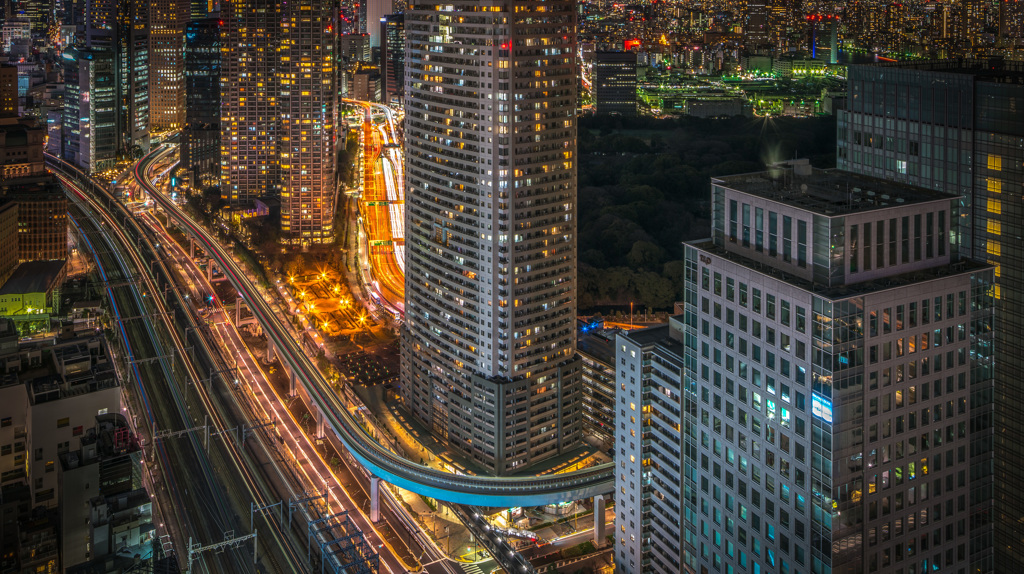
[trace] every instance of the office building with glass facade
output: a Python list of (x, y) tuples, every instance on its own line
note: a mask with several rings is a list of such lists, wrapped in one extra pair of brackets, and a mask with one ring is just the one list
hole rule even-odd
[(959, 200), (939, 192), (840, 171), (819, 171), (798, 162), (761, 172), (712, 180), (712, 238), (686, 245), (686, 311), (654, 338), (642, 331), (620, 336), (618, 344), (617, 499), (616, 563), (622, 572), (967, 572), (990, 556), (991, 549), (976, 543), (991, 536), (991, 522), (972, 518), (991, 511), (991, 475), (979, 470), (992, 463), (994, 268), (960, 256)]
[[(1024, 98), (1024, 64), (998, 59), (910, 62), (879, 66), (850, 66), (848, 109), (838, 114), (837, 164), (841, 169), (921, 186), (959, 197), (959, 250), (963, 256), (989, 262), (995, 269), (996, 331), (999, 335), (995, 375), (994, 466), (977, 468), (976, 473), (994, 473), (995, 504), (993, 516), (984, 513), (971, 517), (972, 522), (995, 521), (995, 540), (977, 540), (976, 546), (995, 548), (995, 561), (976, 564), (979, 572), (1007, 572), (1024, 570), (1024, 497), (1018, 485), (1024, 480), (1024, 390), (1019, 383), (1024, 374), (1024, 256), (1020, 251), (1023, 220), (1021, 206), (1024, 201), (1024, 119), (1017, 106)], [(971, 492), (972, 497), (984, 498), (986, 492)]]

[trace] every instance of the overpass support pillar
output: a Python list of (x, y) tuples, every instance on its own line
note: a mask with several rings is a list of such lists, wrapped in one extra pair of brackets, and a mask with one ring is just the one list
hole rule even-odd
[(597, 495), (594, 498), (593, 510), (594, 508), (594, 526), (593, 533), (595, 546), (599, 546), (604, 543), (606, 535), (606, 528), (605, 511), (606, 501), (604, 495)]
[(212, 258), (209, 258), (207, 265), (207, 281), (212, 284), (213, 282), (213, 273), (215, 264)]
[(318, 408), (316, 411), (316, 419), (317, 423), (316, 430), (316, 437), (321, 438), (325, 437), (325, 424), (326, 418), (324, 415), (322, 410)]
[[(195, 256), (195, 239), (191, 236), (189, 236), (189, 244), (190, 248), (189, 255), (190, 253), (190, 258), (194, 260)], [(174, 220), (177, 225), (178, 221)]]
[(289, 396), (292, 397), (296, 396), (296, 385), (297, 377), (294, 369), (288, 371), (289, 377)]
[(375, 523), (379, 521), (380, 517), (379, 502), (380, 492), (380, 478), (376, 477), (370, 477), (370, 520)]
[(267, 362), (272, 363), (276, 358), (276, 349), (272, 340), (268, 336), (267, 349)]

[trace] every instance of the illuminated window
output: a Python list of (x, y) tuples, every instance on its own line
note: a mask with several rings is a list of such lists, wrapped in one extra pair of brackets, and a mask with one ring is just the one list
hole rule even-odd
[(997, 220), (989, 219), (987, 225), (987, 229), (988, 233), (995, 235), (1001, 235), (1001, 223)]
[(996, 214), (1001, 214), (1001, 201), (993, 198), (989, 198), (987, 202), (987, 209), (989, 213)]
[(997, 256), (1001, 255), (1001, 245), (998, 241), (990, 240), (987, 243), (987, 253), (993, 255)]
[(1001, 180), (992, 178), (987, 178), (987, 190), (992, 193), (1001, 193)]
[(988, 156), (987, 165), (988, 169), (995, 171), (1001, 171), (1001, 156), (997, 155), (989, 154)]

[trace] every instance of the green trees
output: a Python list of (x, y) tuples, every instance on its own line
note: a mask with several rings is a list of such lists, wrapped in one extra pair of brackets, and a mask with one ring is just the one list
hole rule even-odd
[(606, 306), (621, 306), (634, 302), (637, 308), (668, 309), (683, 296), (683, 242), (710, 236), (710, 177), (763, 170), (766, 163), (796, 156), (809, 157), (818, 168), (834, 165), (835, 118), (775, 118), (770, 121), (740, 117), (723, 120), (708, 120), (688, 117), (662, 120), (644, 117), (624, 122), (622, 118), (589, 116), (580, 118), (578, 227), (579, 271), (579, 307), (583, 312)]

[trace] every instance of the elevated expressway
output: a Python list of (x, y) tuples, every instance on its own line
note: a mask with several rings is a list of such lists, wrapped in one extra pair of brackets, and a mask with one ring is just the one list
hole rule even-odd
[(144, 157), (135, 167), (135, 176), (151, 198), (199, 244), (249, 306), (268, 338), (268, 350), (279, 359), (291, 378), (292, 386), (316, 416), (318, 429), (322, 433), (329, 429), (357, 461), (376, 477), (407, 490), (443, 501), (489, 507), (536, 506), (591, 497), (612, 492), (614, 488), (614, 466), (610, 463), (562, 474), (526, 477), (495, 477), (458, 475), (414, 463), (398, 455), (376, 441), (363, 429), (297, 342), (290, 336), (281, 319), (271, 309), (225, 249), (206, 230), (187, 215), (168, 197), (159, 192), (145, 176), (148, 165), (174, 149), (165, 144)]
[[(345, 103), (363, 108), (364, 116), (361, 133), (362, 147), (362, 196), (358, 206), (366, 241), (365, 246), (373, 292), (383, 298), (382, 302), (402, 315), (404, 311), (404, 169), (401, 153), (401, 144), (395, 126), (394, 112), (386, 106), (346, 99)], [(374, 117), (383, 119), (381, 123), (374, 123)]]
[[(47, 165), (58, 176), (70, 197), (69, 220), (97, 265), (98, 273), (105, 286), (120, 337), (126, 371), (132, 375), (140, 398), (143, 435), (147, 433), (156, 459), (150, 460), (149, 471), (159, 466), (168, 501), (161, 508), (168, 513), (167, 527), (183, 557), (187, 547), (185, 541), (191, 536), (205, 541), (220, 540), (228, 530), (241, 531), (245, 528), (240, 518), (251, 500), (265, 506), (273, 495), (269, 478), (257, 474), (267, 460), (257, 448), (248, 449), (231, 441), (216, 441), (212, 449), (189, 431), (185, 441), (154, 440), (150, 432), (159, 423), (162, 429), (186, 429), (197, 423), (193, 417), (197, 411), (208, 414), (213, 434), (219, 436), (236, 423), (236, 412), (225, 406), (225, 393), (197, 383), (202, 377), (196, 370), (210, 365), (208, 349), (189, 347), (177, 332), (190, 317), (181, 311), (185, 305), (176, 291), (163, 292), (158, 288), (159, 277), (167, 277), (165, 265), (154, 246), (140, 233), (128, 211), (97, 198), (86, 189), (97, 185), (51, 156), (47, 156)], [(256, 571), (302, 572), (309, 570), (301, 553), (300, 538), (261, 518), (260, 555), (258, 568), (234, 551), (214, 556), (210, 564), (198, 563), (199, 571), (251, 572)], [(163, 492), (155, 488), (151, 491), (163, 498)], [(190, 348), (194, 353), (175, 352)]]

